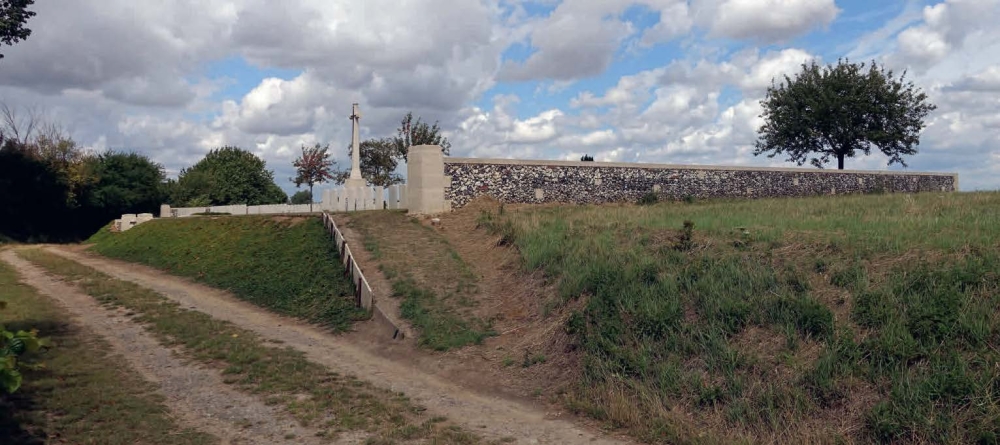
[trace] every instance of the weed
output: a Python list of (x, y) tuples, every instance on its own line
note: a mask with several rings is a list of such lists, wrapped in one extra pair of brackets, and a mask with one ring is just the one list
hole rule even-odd
[(694, 246), (693, 237), (695, 223), (691, 221), (687, 220), (683, 222), (683, 227), (680, 235), (674, 247), (678, 251), (686, 252), (692, 250)]
[(643, 206), (656, 204), (659, 200), (659, 195), (654, 192), (647, 192), (638, 199), (637, 204)]
[(529, 353), (526, 349), (524, 355), (522, 362), (522, 367), (527, 368), (536, 364), (540, 364), (545, 363), (547, 359), (545, 355), (540, 353), (531, 355)]

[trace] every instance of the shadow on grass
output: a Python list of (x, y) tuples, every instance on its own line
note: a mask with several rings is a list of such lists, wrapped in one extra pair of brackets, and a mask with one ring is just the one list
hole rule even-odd
[[(44, 409), (35, 401), (45, 399), (51, 393), (51, 389), (35, 388), (30, 385), (24, 385), (19, 391), (12, 394), (0, 394), (0, 436), (4, 445), (40, 445), (46, 443), (47, 435), (41, 427), (25, 418), (28, 414)], [(37, 329), (42, 336), (52, 338), (70, 334), (70, 326), (65, 323), (53, 320), (19, 320), (3, 322), (6, 329), (13, 331)], [(26, 382), (52, 378), (53, 372), (45, 367), (40, 369), (21, 369)], [(22, 363), (30, 365), (44, 362), (47, 354), (43, 351), (36, 355), (27, 357)]]

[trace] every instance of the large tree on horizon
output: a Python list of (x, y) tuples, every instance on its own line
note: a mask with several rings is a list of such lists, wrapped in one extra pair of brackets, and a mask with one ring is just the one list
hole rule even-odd
[[(27, 8), (34, 4), (34, 0), (0, 0), (0, 42), (6, 45), (11, 46), (18, 42), (26, 39), (31, 35), (32, 31), (25, 26), (28, 20), (37, 14)], [(0, 52), (0, 60), (5, 56)]]
[(855, 157), (857, 150), (868, 156), (875, 147), (889, 158), (888, 165), (897, 163), (907, 166), (903, 156), (916, 154), (924, 118), (937, 107), (928, 102), (926, 94), (906, 78), (906, 72), (899, 76), (873, 62), (869, 64), (839, 60), (837, 64), (822, 67), (813, 62), (802, 65), (802, 71), (793, 78), (786, 76), (783, 83), (772, 84), (762, 102), (764, 125), (760, 128), (754, 154), (767, 156), (786, 155), (788, 161), (802, 165), (807, 162), (819, 168), (835, 158), (839, 169), (843, 169), (845, 158)]
[(234, 146), (225, 146), (211, 151), (201, 160), (192, 167), (181, 170), (176, 183), (172, 188), (171, 204), (177, 206), (202, 206), (239, 204), (254, 205), (287, 203), (288, 197), (274, 181), (273, 172), (266, 169), (266, 162), (250, 152)]

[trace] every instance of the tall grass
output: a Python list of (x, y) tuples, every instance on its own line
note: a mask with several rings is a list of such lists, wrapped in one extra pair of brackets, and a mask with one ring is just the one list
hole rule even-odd
[[(566, 324), (584, 352), (584, 379), (569, 406), (654, 442), (699, 441), (698, 430), (720, 439), (779, 441), (823, 439), (950, 442), (995, 441), (1000, 429), (1000, 354), (996, 348), (1000, 327), (1000, 193), (861, 196), (638, 206), (559, 206), (483, 214), (481, 221), (519, 249), (527, 269), (543, 271), (558, 284), (565, 299), (586, 298), (586, 305)], [(685, 234), (684, 221), (694, 222), (693, 234)], [(622, 406), (621, 396), (633, 402)], [(687, 241), (689, 249), (676, 248)]]

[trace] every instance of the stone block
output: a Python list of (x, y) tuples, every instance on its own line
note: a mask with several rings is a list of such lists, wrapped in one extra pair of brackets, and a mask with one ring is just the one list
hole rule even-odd
[(450, 205), (445, 199), (445, 185), (444, 158), (440, 146), (434, 145), (421, 145), (410, 147), (408, 156), (407, 169), (407, 175), (408, 181), (406, 194), (408, 211), (412, 214), (431, 214), (444, 212), (450, 210)]

